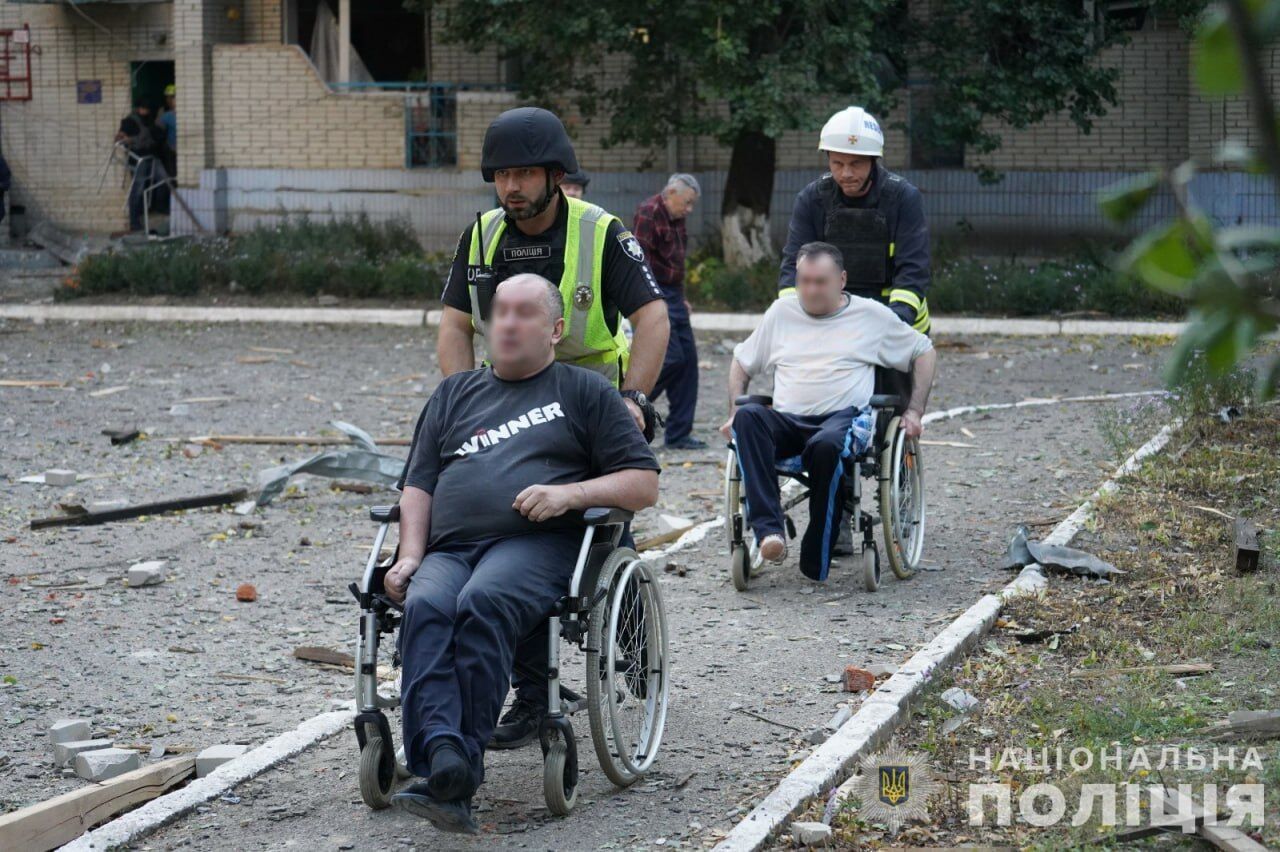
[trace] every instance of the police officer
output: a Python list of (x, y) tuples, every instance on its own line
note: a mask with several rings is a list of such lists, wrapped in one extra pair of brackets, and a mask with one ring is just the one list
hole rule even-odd
[(889, 172), (882, 164), (884, 137), (877, 120), (860, 107), (849, 107), (833, 115), (822, 128), (818, 149), (827, 152), (829, 173), (807, 185), (797, 196), (782, 261), (779, 287), (781, 294), (794, 290), (796, 253), (803, 244), (820, 240), (837, 246), (843, 255), (848, 278), (847, 291), (887, 304), (902, 320), (924, 334), (931, 328), (926, 296), (930, 280), (928, 233), (920, 191), (899, 175)]
[[(497, 283), (520, 273), (534, 273), (559, 284), (565, 305), (565, 335), (557, 347), (557, 360), (598, 371), (617, 384), (637, 425), (651, 442), (657, 416), (647, 397), (658, 377), (666, 354), (669, 324), (665, 301), (637, 240), (618, 218), (589, 203), (568, 196), (558, 187), (566, 175), (579, 171), (575, 153), (560, 118), (545, 109), (522, 107), (502, 113), (487, 129), (482, 146), (481, 169), (484, 181), (493, 183), (501, 206), (479, 216), (479, 221), (463, 231), (442, 297), (443, 307), (437, 347), (439, 365), (444, 376), (475, 368), (474, 333), (485, 334), (489, 300)], [(517, 647), (516, 700), (496, 729), (490, 748), (516, 748), (533, 741), (546, 709), (545, 677), (528, 676), (546, 667), (546, 630)], [(621, 326), (625, 317), (634, 330), (630, 346)]]
[(560, 185), (561, 191), (568, 197), (583, 199), (591, 177), (583, 170), (579, 170), (565, 175), (562, 179)]

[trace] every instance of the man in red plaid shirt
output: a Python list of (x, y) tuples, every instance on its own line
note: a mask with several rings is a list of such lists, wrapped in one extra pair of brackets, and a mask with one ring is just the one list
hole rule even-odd
[(690, 318), (690, 308), (684, 293), (685, 264), (687, 245), (685, 221), (701, 194), (698, 182), (692, 175), (678, 173), (671, 176), (662, 192), (642, 201), (636, 209), (633, 233), (642, 248), (667, 303), (671, 331), (663, 367), (651, 395), (654, 400), (666, 392), (670, 408), (665, 430), (665, 447), (672, 449), (704, 449), (707, 443), (691, 434), (697, 399), (698, 381), (697, 353)]

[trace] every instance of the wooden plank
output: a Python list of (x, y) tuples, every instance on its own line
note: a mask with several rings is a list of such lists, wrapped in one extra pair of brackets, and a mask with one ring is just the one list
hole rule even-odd
[(1070, 676), (1074, 678), (1085, 678), (1102, 677), (1129, 674), (1154, 673), (1165, 673), (1184, 676), (1206, 674), (1214, 671), (1214, 665), (1209, 663), (1186, 663), (1178, 664), (1129, 667), (1105, 669), (1082, 669), (1073, 671)]
[(92, 525), (167, 512), (223, 505), (236, 502), (245, 499), (248, 493), (247, 489), (241, 488), (230, 491), (136, 505), (99, 512), (87, 512), (83, 514), (34, 519), (29, 523), (32, 530), (59, 526), (75, 526)]
[(1215, 846), (1227, 852), (1267, 852), (1267, 848), (1253, 840), (1241, 830), (1220, 823), (1220, 814), (1209, 814), (1202, 805), (1192, 797), (1187, 797), (1174, 787), (1152, 787), (1152, 811), (1159, 807), (1166, 814), (1191, 814), (1194, 819), (1197, 833)]
[(676, 540), (697, 525), (692, 523), (690, 526), (678, 529), (669, 530), (669, 531), (646, 539), (637, 543), (636, 548), (637, 552), (642, 552)]
[(1247, 518), (1237, 517), (1235, 524), (1236, 570), (1243, 573), (1255, 571), (1259, 568), (1260, 550), (1257, 529), (1253, 522)]
[(192, 755), (171, 759), (127, 773), (104, 783), (79, 789), (0, 817), (0, 850), (51, 850), (71, 841), (90, 829), (123, 811), (154, 798), (195, 774), (195, 759)]
[(340, 666), (355, 669), (355, 659), (351, 654), (319, 646), (299, 646), (293, 651), (293, 656), (300, 660)]

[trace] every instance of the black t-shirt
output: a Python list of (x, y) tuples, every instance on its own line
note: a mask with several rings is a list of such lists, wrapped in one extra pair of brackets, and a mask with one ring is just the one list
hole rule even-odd
[[(628, 317), (649, 302), (662, 298), (662, 294), (638, 244), (620, 220), (615, 219), (608, 227), (604, 251), (602, 275), (602, 308), (609, 331), (617, 333), (619, 313)], [(559, 285), (564, 271), (563, 260), (568, 218), (568, 204), (561, 194), (555, 223), (543, 233), (533, 236), (525, 235), (508, 216), (494, 256), (494, 285), (518, 274), (535, 273)], [(461, 235), (442, 297), (444, 304), (470, 314), (471, 306), (468, 285), (468, 271), (473, 225), (465, 229)]]
[(511, 507), (517, 495), (531, 484), (571, 484), (626, 469), (661, 469), (615, 388), (598, 373), (555, 362), (540, 373), (520, 381), (502, 381), (490, 367), (451, 375), (438, 386), (422, 412), (401, 484), (421, 489), (433, 495), (428, 547), (435, 548), (455, 543), (545, 531), (582, 528), (581, 513), (571, 513), (536, 524)]

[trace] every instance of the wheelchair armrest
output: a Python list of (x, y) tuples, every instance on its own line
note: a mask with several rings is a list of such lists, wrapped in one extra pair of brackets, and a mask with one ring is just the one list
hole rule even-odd
[(740, 406), (751, 404), (759, 404), (765, 406), (770, 406), (774, 403), (772, 396), (766, 395), (753, 394), (735, 397), (734, 404)]
[(901, 404), (901, 396), (894, 394), (876, 394), (871, 396), (869, 405), (874, 408), (878, 408), (897, 409)]
[(391, 523), (398, 522), (400, 515), (400, 506), (397, 504), (393, 505), (383, 505), (371, 507), (369, 512), (371, 520), (378, 523)]
[(595, 507), (584, 510), (584, 520), (586, 524), (595, 526), (619, 524), (625, 524), (633, 519), (634, 513), (624, 509), (613, 507)]

